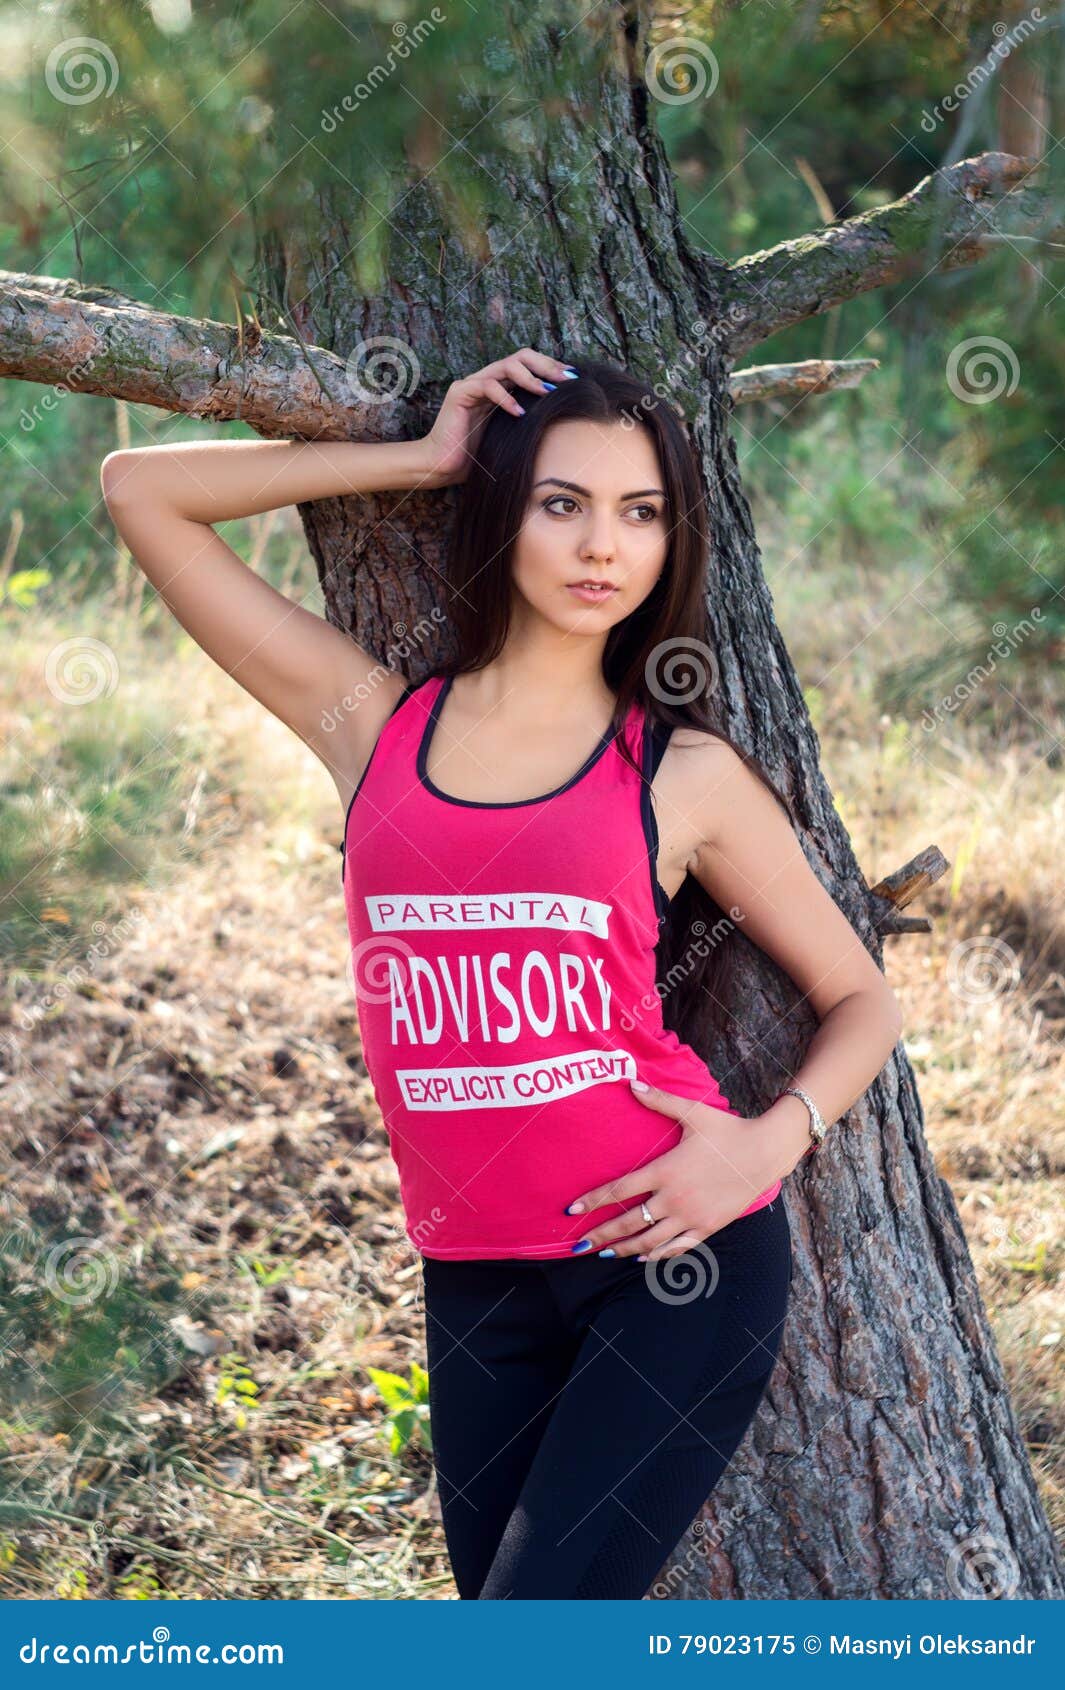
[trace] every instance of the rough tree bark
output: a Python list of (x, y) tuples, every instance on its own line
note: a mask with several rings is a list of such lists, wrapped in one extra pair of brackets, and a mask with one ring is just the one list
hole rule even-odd
[[(884, 282), (978, 259), (996, 240), (1057, 234), (1027, 160), (989, 154), (934, 174), (902, 201), (728, 266), (693, 248), (682, 225), (645, 78), (646, 8), (618, 4), (615, 35), (597, 85), (574, 88), (565, 107), (540, 115), (535, 97), (566, 48), (548, 27), (522, 62), (531, 143), (506, 182), (507, 210), (474, 237), (457, 235), (430, 178), (414, 180), (395, 211), (391, 269), (381, 292), (366, 298), (352, 282), (350, 208), (341, 190), (323, 192), (316, 240), (272, 239), (261, 253), (259, 318), (283, 300), (299, 339), (267, 334), (256, 317), (234, 329), (164, 317), (99, 289), (16, 276), (0, 289), (0, 371), (216, 418), (242, 416), (264, 435), (383, 438), (424, 430), (450, 380), (519, 345), (617, 359), (650, 377), (682, 403), (703, 469), (714, 551), (707, 595), (727, 726), (790, 796), (808, 860), (879, 961), (883, 935), (928, 927), (897, 912), (945, 866), (933, 848), (870, 889), (820, 771), (818, 741), (775, 619), (730, 432), (732, 359), (776, 329)], [(869, 1091), (832, 1132), (824, 1151), (785, 1185), (795, 1244), (794, 1302), (779, 1364), (755, 1423), (699, 1524), (663, 1569), (654, 1592), (662, 1596), (880, 1598), (1061, 1595), (1062, 1570), (1000, 1366), (955, 1202), (928, 1150), (914, 1075), (901, 1044)], [(442, 652), (427, 641), (400, 663), (401, 630), (437, 629), (441, 555), (453, 498), (440, 492), (317, 501), (300, 509), (332, 619), (373, 652), (418, 680)], [(795, 1011), (791, 985), (744, 939), (731, 1036), (705, 1025), (695, 1041), (739, 1108), (755, 1114), (799, 1061), (812, 1024)], [(405, 371), (396, 398), (365, 403), (356, 378), (388, 336)], [(824, 368), (794, 390), (833, 384)], [(788, 374), (750, 385), (787, 392)]]

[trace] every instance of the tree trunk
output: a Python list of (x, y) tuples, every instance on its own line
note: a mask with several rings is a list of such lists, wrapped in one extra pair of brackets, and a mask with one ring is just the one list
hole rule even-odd
[[(431, 171), (397, 198), (387, 280), (371, 294), (357, 284), (349, 202), (341, 187), (323, 196), (315, 240), (270, 236), (260, 254), (260, 316), (282, 300), (302, 336), (358, 371), (388, 336), (407, 405), (381, 404), (378, 428), (427, 426), (449, 381), (526, 344), (572, 359), (600, 355), (632, 366), (682, 404), (702, 466), (713, 546), (707, 593), (726, 729), (759, 759), (793, 804), (807, 858), (878, 961), (884, 904), (867, 886), (819, 766), (819, 744), (774, 617), (730, 430), (729, 366), (738, 349), (849, 294), (891, 278), (892, 207), (731, 267), (692, 249), (684, 233), (645, 75), (647, 8), (632, 1), (616, 5), (600, 61), (584, 82), (563, 76), (568, 44), (548, 23), (500, 21), (502, 39), (525, 38), (516, 74), (525, 97), (525, 149), (500, 164), (502, 194), (481, 228), (456, 231), (455, 208), (437, 197)], [(913, 1072), (900, 1045), (865, 1096), (830, 1133), (825, 1149), (785, 1182), (796, 1257), (793, 1302), (779, 1363), (755, 1422), (692, 1535), (674, 1552), (652, 1594), (683, 1597), (891, 1598), (1062, 1595), (1062, 1569), (1002, 1374), (956, 1206), (929, 1153)], [(300, 509), (331, 619), (377, 656), (417, 681), (448, 650), (441, 618), (443, 550), (454, 495), (437, 492), (315, 501)], [(688, 1034), (744, 1113), (758, 1113), (800, 1061), (813, 1021), (789, 1010), (798, 995), (762, 953), (740, 935), (733, 1036), (704, 1023)], [(972, 203), (991, 191), (968, 160), (944, 265), (978, 257), (965, 220), (990, 230), (992, 207)], [(1023, 182), (1028, 163), (997, 158), (991, 186)], [(1039, 217), (1028, 197), (1019, 213)]]

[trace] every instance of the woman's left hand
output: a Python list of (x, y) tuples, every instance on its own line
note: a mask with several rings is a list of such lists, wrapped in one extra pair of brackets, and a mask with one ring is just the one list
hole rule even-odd
[(790, 1169), (781, 1165), (781, 1146), (759, 1118), (747, 1118), (652, 1087), (632, 1093), (641, 1103), (679, 1121), (685, 1135), (675, 1148), (628, 1174), (578, 1195), (565, 1212), (590, 1212), (603, 1205), (642, 1195), (655, 1222), (649, 1227), (638, 1204), (583, 1234), (596, 1251), (609, 1244), (618, 1256), (641, 1254), (653, 1261), (681, 1254), (743, 1213), (759, 1194)]

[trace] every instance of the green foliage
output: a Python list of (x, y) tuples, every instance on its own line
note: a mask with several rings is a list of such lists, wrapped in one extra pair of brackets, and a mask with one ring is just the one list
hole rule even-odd
[(215, 1397), (216, 1403), (221, 1406), (229, 1405), (237, 1430), (244, 1430), (248, 1423), (248, 1413), (259, 1406), (257, 1399), (260, 1388), (252, 1376), (251, 1369), (241, 1356), (234, 1352), (222, 1356), (220, 1364), (220, 1374)]
[(388, 1371), (371, 1367), (366, 1370), (389, 1412), (387, 1423), (390, 1430), (390, 1452), (395, 1455), (417, 1438), (422, 1438), (427, 1448), (431, 1448), (431, 1438), (427, 1371), (416, 1362), (411, 1362), (409, 1379)]
[(124, 1573), (118, 1578), (116, 1586), (118, 1600), (156, 1600), (167, 1599), (168, 1593), (161, 1583), (156, 1571), (149, 1563), (138, 1560)]
[[(1047, 1251), (1048, 1247), (1046, 1239), (1041, 1239), (1036, 1242), (1034, 1248), (1025, 1253), (1010, 1258), (1007, 1264), (1011, 1270), (1032, 1277), (1045, 1278), (1048, 1283), (1053, 1283), (1054, 1276), (1048, 1269)], [(1021, 1249), (1022, 1242), (1014, 1230), (1009, 1234), (1011, 1242)]]
[(25, 569), (14, 572), (5, 583), (0, 580), (0, 604), (6, 601), (20, 610), (32, 608), (40, 591), (51, 579), (50, 571), (42, 569)]
[(83, 1567), (70, 1565), (60, 1569), (54, 1592), (56, 1599), (67, 1601), (72, 1600), (85, 1600), (89, 1598), (88, 1575)]
[(248, 1258), (238, 1253), (235, 1264), (239, 1273), (253, 1278), (260, 1287), (265, 1289), (291, 1278), (294, 1270), (294, 1264), (287, 1260), (278, 1260), (269, 1266), (257, 1258)]

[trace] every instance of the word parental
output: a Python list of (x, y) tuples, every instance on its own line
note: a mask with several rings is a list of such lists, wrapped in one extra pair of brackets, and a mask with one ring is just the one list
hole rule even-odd
[(367, 897), (365, 901), (371, 927), (377, 932), (525, 928), (534, 927), (587, 933), (608, 939), (612, 905), (570, 893), (528, 891), (508, 894), (402, 895)]

